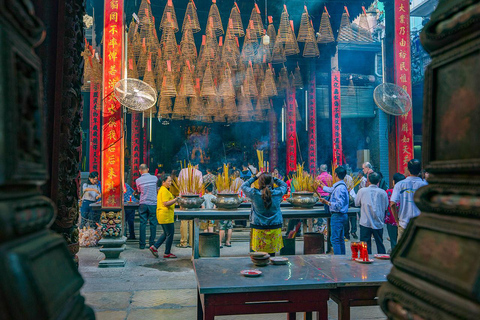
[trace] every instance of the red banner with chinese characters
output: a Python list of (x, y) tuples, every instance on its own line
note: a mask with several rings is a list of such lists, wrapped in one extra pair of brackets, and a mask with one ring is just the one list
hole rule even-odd
[(131, 119), (131, 161), (132, 187), (136, 189), (136, 185), (135, 181), (140, 175), (139, 170), (141, 150), (140, 139), (141, 141), (141, 119), (142, 115), (139, 113), (133, 113)]
[(333, 153), (333, 159), (332, 163), (335, 165), (342, 165), (342, 156), (343, 152), (342, 147), (341, 121), (341, 99), (340, 76), (340, 72), (332, 70), (331, 74), (332, 98), (332, 131)]
[(296, 90), (294, 86), (290, 86), (287, 90), (287, 99), (286, 122), (286, 168), (287, 174), (292, 171), (296, 170), (297, 157), (296, 150), (296, 111), (295, 106), (296, 94)]
[[(273, 108), (271, 108), (268, 115), (269, 116), (270, 126), (270, 171), (273, 171), (274, 167), (278, 167), (278, 121), (277, 116)], [(271, 101), (270, 99), (270, 103), (271, 105)]]
[[(411, 82), (411, 66), (410, 43), (410, 9), (408, 0), (395, 0), (395, 31), (394, 50), (395, 72), (395, 83), (400, 86), (412, 97)], [(407, 114), (396, 117), (396, 154), (397, 172), (405, 173), (407, 166), (409, 160), (413, 158), (413, 120), (412, 109)]]
[(317, 128), (316, 107), (316, 66), (314, 61), (310, 61), (310, 69), (308, 83), (308, 93), (307, 97), (308, 101), (306, 102), (308, 106), (308, 159), (309, 171), (312, 175), (316, 173), (317, 161), (317, 133), (316, 126)]
[(90, 99), (89, 130), (89, 172), (97, 171), (100, 175), (101, 154), (100, 150), (101, 124), (101, 104), (99, 104), (99, 98), (101, 87), (100, 83), (96, 81), (90, 81)]
[(143, 163), (148, 165), (148, 140), (149, 138), (147, 134), (147, 123), (144, 124), (143, 133)]
[(113, 91), (116, 83), (122, 78), (123, 34), (123, 0), (105, 0), (104, 29), (104, 51), (103, 55), (104, 59), (103, 68), (103, 119), (102, 142), (102, 208), (122, 208), (123, 202), (123, 183), (122, 179), (123, 167), (123, 136), (122, 109), (120, 104), (114, 97)]

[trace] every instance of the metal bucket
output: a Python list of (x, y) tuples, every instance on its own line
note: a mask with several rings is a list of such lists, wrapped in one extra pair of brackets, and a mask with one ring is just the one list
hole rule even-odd
[(280, 255), (295, 255), (295, 238), (290, 238), (292, 239), (287, 238), (287, 236), (283, 236), (283, 242), (284, 246), (280, 251)]
[(199, 234), (199, 256), (202, 257), (220, 257), (220, 253), (219, 234), (217, 233), (204, 232)]
[(304, 233), (304, 254), (322, 254), (325, 252), (324, 245), (324, 237), (323, 233)]

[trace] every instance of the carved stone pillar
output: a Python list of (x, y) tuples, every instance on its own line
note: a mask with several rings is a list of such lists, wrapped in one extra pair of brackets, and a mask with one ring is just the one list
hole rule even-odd
[[(32, 49), (41, 44), (45, 35), (43, 24), (35, 15), (31, 1), (26, 0), (0, 0), (0, 271), (0, 318), (5, 319), (94, 319), (93, 310), (84, 305), (84, 299), (79, 293), (83, 281), (62, 238), (47, 228), (55, 218), (55, 203), (40, 194), (40, 187), (47, 181), (47, 169), (43, 110), (41, 61)], [(58, 218), (68, 226), (66, 215)], [(68, 179), (67, 175), (61, 179)]]
[(425, 76), (423, 159), (426, 170), (430, 173), (429, 185), (418, 190), (415, 195), (415, 202), (422, 212), (420, 216), (412, 220), (394, 251), (392, 257), (393, 267), (387, 282), (379, 291), (380, 305), (389, 318), (402, 319), (424, 318), (429, 319), (480, 319), (480, 151), (480, 87), (478, 77), (480, 70), (480, 1), (440, 0), (439, 4), (421, 35), (422, 44), (432, 57)]

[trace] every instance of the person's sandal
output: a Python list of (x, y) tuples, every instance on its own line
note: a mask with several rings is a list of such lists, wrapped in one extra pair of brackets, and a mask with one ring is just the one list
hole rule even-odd
[(171, 253), (169, 254), (164, 254), (164, 256), (162, 257), (167, 258), (177, 258), (177, 256)]
[(233, 245), (229, 244), (225, 244), (226, 247), (231, 247)]
[(159, 257), (158, 252), (158, 251), (154, 246), (150, 246), (149, 249), (152, 254), (156, 257), (158, 258)]

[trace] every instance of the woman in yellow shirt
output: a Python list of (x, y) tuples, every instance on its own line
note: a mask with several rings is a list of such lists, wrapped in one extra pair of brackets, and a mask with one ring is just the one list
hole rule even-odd
[(152, 253), (155, 257), (158, 257), (158, 249), (166, 239), (166, 244), (164, 258), (178, 258), (170, 252), (173, 241), (174, 233), (174, 207), (178, 198), (175, 198), (169, 190), (172, 184), (172, 179), (170, 175), (165, 175), (158, 181), (162, 183), (157, 195), (157, 206), (156, 213), (158, 224), (160, 224), (164, 232), (156, 242), (154, 245), (149, 248)]

